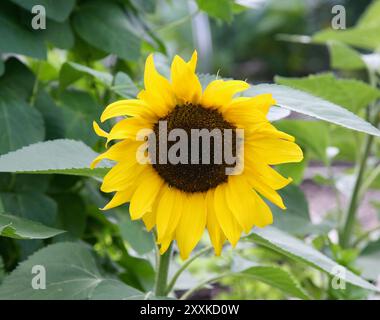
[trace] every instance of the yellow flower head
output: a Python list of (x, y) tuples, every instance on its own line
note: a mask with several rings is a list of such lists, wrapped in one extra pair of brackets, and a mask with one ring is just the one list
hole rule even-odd
[[(270, 166), (284, 163), (301, 161), (303, 157), (301, 149), (295, 144), (292, 136), (278, 130), (270, 124), (266, 117), (269, 109), (275, 102), (270, 93), (251, 97), (235, 97), (236, 94), (250, 88), (245, 81), (215, 79), (203, 90), (196, 73), (197, 53), (195, 52), (187, 63), (179, 56), (174, 57), (171, 67), (171, 80), (166, 79), (156, 71), (152, 54), (146, 59), (144, 82), (145, 89), (138, 94), (137, 99), (123, 100), (112, 103), (104, 111), (101, 117), (102, 122), (115, 117), (125, 117), (114, 125), (109, 133), (105, 132), (94, 121), (94, 128), (97, 134), (107, 139), (107, 143), (114, 140), (118, 141), (95, 159), (92, 166), (104, 159), (112, 159), (116, 164), (105, 177), (101, 188), (102, 192), (115, 192), (114, 198), (103, 208), (108, 209), (130, 202), (131, 219), (142, 219), (149, 231), (155, 227), (161, 254), (167, 250), (173, 240), (177, 241), (181, 257), (186, 259), (202, 237), (205, 227), (207, 229), (216, 254), (219, 255), (226, 239), (235, 247), (243, 231), (247, 234), (254, 226), (263, 227), (273, 222), (271, 210), (261, 197), (262, 195), (281, 208), (286, 209), (277, 191), (291, 182), (291, 178), (284, 178)], [(180, 129), (189, 134), (194, 129), (220, 130), (231, 129), (234, 138), (239, 130), (244, 129), (244, 138), (240, 146), (231, 148), (239, 164), (243, 164), (242, 169), (234, 174), (228, 174), (226, 169), (230, 164), (225, 161), (217, 162), (213, 160), (213, 148), (207, 149), (211, 156), (211, 162), (207, 164), (190, 162), (173, 163), (156, 161), (161, 154), (161, 144), (168, 136), (160, 136), (159, 121), (166, 121), (169, 134), (172, 129)], [(148, 129), (156, 137), (154, 144), (148, 139), (139, 142), (136, 138), (143, 129)], [(228, 139), (223, 135), (222, 140), (213, 144), (224, 144)], [(144, 156), (151, 160), (146, 162), (138, 161)], [(190, 159), (191, 150), (184, 158)], [(169, 146), (175, 144), (169, 140)]]

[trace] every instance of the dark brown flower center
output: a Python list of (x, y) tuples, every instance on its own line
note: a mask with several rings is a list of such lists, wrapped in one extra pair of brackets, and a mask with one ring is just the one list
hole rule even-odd
[[(225, 120), (220, 112), (197, 105), (189, 104), (177, 106), (166, 116), (160, 119), (155, 125), (153, 129), (156, 139), (154, 149), (156, 151), (154, 157), (150, 155), (153, 162), (153, 167), (163, 179), (167, 183), (171, 186), (188, 193), (203, 192), (213, 188), (227, 181), (226, 168), (234, 167), (235, 163), (227, 162), (224, 156), (224, 149), (230, 148), (229, 152), (235, 157), (236, 155), (236, 127), (232, 124)], [(186, 143), (188, 152), (184, 154), (188, 163), (182, 163), (172, 164), (169, 158), (167, 163), (162, 163), (159, 158), (160, 152), (166, 152), (174, 145), (180, 141), (179, 137), (173, 141), (168, 141), (174, 138), (168, 136), (173, 129), (183, 129), (189, 139)], [(193, 132), (201, 130), (206, 134), (205, 129), (209, 132), (220, 132), (221, 134), (217, 140), (214, 135), (210, 135), (209, 143), (203, 144), (202, 139), (198, 139), (199, 143), (194, 143), (198, 138), (192, 138)], [(162, 127), (158, 124), (166, 121), (167, 130), (165, 134), (160, 134)], [(222, 157), (215, 161), (215, 150), (222, 151)], [(163, 140), (167, 140), (167, 150), (160, 150)], [(194, 163), (194, 153), (199, 155), (198, 163)], [(229, 131), (229, 137), (227, 138), (227, 131)]]

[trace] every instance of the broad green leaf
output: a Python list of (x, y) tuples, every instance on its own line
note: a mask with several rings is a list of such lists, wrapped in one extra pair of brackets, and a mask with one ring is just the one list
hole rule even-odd
[(308, 165), (308, 158), (306, 153), (304, 153), (304, 158), (301, 162), (297, 163), (287, 163), (279, 165), (276, 166), (276, 170), (281, 174), (286, 177), (290, 177), (293, 179), (292, 183), (296, 185), (298, 185), (302, 183), (305, 169)]
[(124, 210), (119, 209), (118, 214), (120, 218), (118, 225), (123, 240), (127, 241), (137, 253), (141, 255), (149, 252), (154, 249), (154, 241), (152, 233), (146, 231), (144, 225), (139, 221), (132, 221), (129, 216), (129, 212), (125, 212)]
[(267, 115), (267, 119), (271, 122), (277, 121), (287, 117), (289, 116), (291, 112), (288, 110), (283, 108), (275, 107), (271, 107)]
[(362, 28), (374, 26), (380, 26), (379, 15), (380, 17), (380, 1), (378, 0), (374, 0), (366, 9), (365, 11), (359, 19), (357, 23), (357, 26)]
[(39, 110), (43, 118), (45, 126), (45, 136), (46, 140), (57, 139), (65, 137), (65, 131), (64, 116), (62, 111), (55, 103), (52, 97), (44, 91), (42, 90), (38, 92), (35, 103), (35, 107)]
[(47, 23), (47, 28), (42, 32), (46, 40), (54, 45), (59, 48), (66, 49), (71, 49), (74, 44), (75, 37), (72, 29), (69, 20), (62, 22), (56, 22), (52, 20), (47, 20), (46, 25)]
[(132, 98), (136, 97), (139, 91), (139, 90), (132, 80), (126, 73), (122, 72), (118, 72), (115, 77), (115, 79), (114, 83), (111, 88), (112, 92), (113, 91), (124, 98)]
[(0, 236), (3, 236), (18, 239), (44, 239), (53, 237), (66, 231), (60, 230), (54, 228), (48, 227), (40, 223), (25, 219), (12, 215), (0, 214)]
[(285, 269), (274, 266), (263, 266), (254, 266), (239, 272), (239, 275), (243, 275), (249, 279), (252, 279), (263, 282), (288, 294), (291, 296), (296, 297), (302, 299), (308, 299), (310, 298), (301, 287), (297, 280), (287, 271)]
[(0, 52), (21, 54), (41, 59), (46, 59), (46, 51), (43, 36), (37, 32), (31, 32), (18, 21), (18, 8), (4, 1), (0, 5)]
[(93, 46), (109, 53), (113, 53), (124, 59), (133, 60), (139, 59), (140, 51), (140, 40), (133, 32), (129, 24), (127, 16), (116, 3), (100, 1), (92, 1), (81, 6), (74, 16), (73, 22), (74, 28), (81, 38)]
[[(139, 291), (126, 285), (118, 280), (107, 276), (100, 270), (92, 251), (83, 244), (66, 242), (51, 245), (40, 250), (19, 265), (10, 275), (6, 276), (0, 288), (0, 299), (5, 299), (9, 300), (18, 299), (36, 300), (69, 299), (79, 300), (88, 299), (105, 299), (109, 297), (116, 299), (131, 299), (142, 298), (143, 294)], [(30, 272), (35, 265), (40, 265), (44, 267), (46, 271), (46, 289), (42, 290), (35, 290), (31, 285), (32, 280), (37, 275)], [(110, 296), (108, 296), (108, 290), (110, 290)]]
[(353, 46), (370, 50), (376, 50), (380, 45), (380, 22), (378, 18), (380, 14), (380, 2), (376, 0), (372, 2), (372, 4), (368, 6), (366, 10), (354, 27), (343, 30), (326, 29), (316, 33), (313, 37), (313, 41), (325, 43), (332, 40), (335, 41), (340, 41)]
[(103, 177), (111, 165), (105, 163), (97, 169), (91, 170), (89, 165), (98, 154), (82, 142), (65, 139), (60, 139), (37, 143), (10, 153), (0, 156), (0, 172), (30, 173), (41, 174), (55, 174), (53, 173), (96, 177)]
[(0, 86), (1, 90), (6, 90), (12, 93), (16, 97), (25, 101), (29, 101), (32, 93), (35, 77), (31, 70), (28, 67), (15, 57), (11, 57), (5, 61), (5, 73), (0, 79)]
[(0, 200), (2, 203), (4, 208), (4, 212), (7, 212), (19, 217), (38, 222), (50, 227), (55, 227), (57, 218), (57, 206), (55, 202), (48, 196), (40, 192), (31, 191), (33, 192), (0, 192)]
[(75, 193), (66, 192), (54, 196), (54, 200), (55, 200), (58, 206), (58, 222), (57, 226), (62, 229), (68, 231), (54, 239), (55, 241), (59, 240), (60, 242), (63, 239), (67, 241), (79, 239), (83, 234), (85, 230), (87, 217), (86, 216), (86, 207), (84, 202), (81, 196)]
[(200, 10), (204, 11), (209, 15), (214, 18), (220, 19), (229, 22), (231, 22), (233, 17), (233, 1), (231, 0), (196, 0), (197, 3)]
[(364, 278), (372, 280), (377, 281), (380, 275), (380, 271), (379, 267), (380, 263), (380, 238), (379, 240), (372, 242), (366, 247), (364, 248), (356, 262), (357, 267), (360, 269)]
[(347, 45), (343, 43), (335, 41), (329, 41), (328, 45), (330, 56), (330, 61), (331, 67), (335, 69), (346, 70), (350, 70), (365, 69), (366, 65), (361, 57), (360, 53), (355, 50)]
[[(316, 155), (319, 160), (327, 161), (326, 150), (329, 145), (329, 133), (327, 124), (319, 121), (297, 120), (290, 119), (288, 120), (281, 120), (275, 124), (276, 128), (289, 134), (295, 137), (297, 142), (303, 149), (310, 150)], [(318, 135), (315, 135), (315, 132), (318, 132)]]
[(0, 90), (0, 154), (3, 154), (15, 150), (29, 144), (44, 140), (45, 132), (43, 119), (39, 111), (32, 107), (8, 90)]
[[(139, 291), (129, 286), (118, 280), (112, 279), (107, 279), (106, 281), (102, 281), (95, 289), (91, 295), (91, 300), (143, 300), (147, 299), (146, 295)], [(155, 298), (151, 296), (148, 300)]]
[(86, 66), (73, 62), (66, 62), (61, 68), (59, 77), (60, 85), (61, 90), (65, 88), (74, 82), (79, 79), (84, 75), (89, 75), (100, 81), (102, 83), (107, 86), (110, 86), (112, 82), (112, 75), (108, 73), (95, 70)]
[(310, 234), (318, 234), (328, 232), (331, 228), (327, 222), (323, 222), (322, 224), (313, 224), (310, 219), (308, 204), (304, 194), (300, 188), (291, 184), (279, 192), (287, 209), (286, 210), (282, 210), (275, 206), (270, 204), (274, 218), (274, 223), (273, 225), (279, 229), (294, 235), (303, 236)]
[[(45, 8), (47, 17), (59, 22), (61, 22), (67, 19), (73, 9), (75, 4), (75, 0), (11, 0), (11, 1), (28, 10), (31, 10), (33, 6), (37, 5), (41, 5)], [(48, 24), (46, 28), (49, 28)]]
[(274, 81), (279, 84), (284, 85), (308, 92), (314, 95), (322, 98), (344, 107), (355, 113), (359, 112), (363, 108), (380, 97), (380, 91), (363, 82), (352, 79), (336, 79), (332, 73), (324, 73), (323, 74), (313, 75), (301, 78), (288, 78), (276, 76)]
[(348, 45), (369, 50), (374, 50), (380, 46), (380, 39), (379, 26), (371, 26), (373, 27), (359, 28), (350, 28), (343, 30), (335, 30), (331, 29), (323, 30), (317, 33), (313, 37), (313, 42), (318, 43), (326, 43), (330, 41), (337, 41), (342, 42)]
[(377, 136), (380, 136), (380, 131), (369, 123), (346, 109), (338, 105), (318, 97), (302, 91), (281, 85), (269, 84), (262, 84), (253, 86), (244, 93), (246, 95), (251, 96), (264, 93), (271, 93), (277, 102), (276, 105), (310, 116), (336, 124), (347, 128)]
[(267, 227), (262, 229), (257, 229), (247, 238), (251, 241), (278, 252), (295, 260), (302, 262), (352, 284), (368, 290), (379, 291), (377, 288), (360, 277), (356, 275), (347, 269), (300, 240), (289, 235), (273, 227)]
[(70, 90), (66, 90), (60, 95), (61, 111), (63, 115), (65, 131), (65, 138), (82, 141), (92, 147), (99, 139), (95, 133), (92, 126), (93, 120), (100, 117), (100, 106), (91, 95), (84, 91)]

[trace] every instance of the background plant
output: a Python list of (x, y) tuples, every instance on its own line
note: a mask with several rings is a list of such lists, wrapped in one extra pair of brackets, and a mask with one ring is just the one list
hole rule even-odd
[[(0, 155), (0, 257), (0, 298), (124, 299), (129, 298), (149, 298), (169, 294), (176, 297), (239, 298), (361, 299), (373, 296), (380, 267), (380, 248), (378, 219), (364, 229), (358, 218), (358, 208), (368, 189), (380, 188), (379, 137), (378, 75), (380, 57), (376, 50), (380, 45), (380, 1), (373, 1), (355, 23), (366, 2), (345, 1), (349, 30), (319, 30), (329, 25), (332, 1), (317, 1), (312, 8), (301, 1), (274, 1), (259, 7), (255, 1), (209, 0), (185, 1), (122, 0), (104, 1), (37, 1), (46, 7), (47, 30), (34, 30), (30, 27), (32, 0), (5, 0), (0, 3)], [(212, 257), (207, 238), (190, 260), (172, 266), (165, 292), (155, 291), (156, 258), (153, 235), (146, 232), (141, 223), (130, 221), (127, 205), (103, 214), (99, 209), (108, 201), (98, 190), (98, 183), (107, 170), (107, 166), (91, 171), (88, 164), (104, 147), (92, 130), (92, 124), (106, 104), (117, 99), (134, 97), (141, 87), (143, 63), (148, 53), (155, 52), (156, 63), (163, 74), (168, 72), (167, 62), (174, 53), (188, 56), (195, 46), (199, 50), (203, 84), (216, 77), (211, 74), (250, 80), (254, 83), (275, 80), (281, 87), (265, 84), (252, 87), (250, 94), (272, 91), (281, 109), (274, 109), (272, 114), (278, 128), (295, 136), (307, 155), (302, 163), (282, 166), (277, 170), (294, 178), (295, 184), (281, 191), (288, 209), (285, 214), (274, 209), (275, 227), (253, 231), (234, 251), (226, 247), (221, 258)], [(308, 201), (304, 194), (306, 180), (330, 188), (336, 195), (336, 205), (317, 225), (311, 221)], [(32, 290), (31, 285), (31, 267), (42, 263), (47, 269), (47, 290)], [(338, 263), (346, 268), (346, 290), (335, 290), (330, 286)], [(373, 201), (373, 209), (379, 211), (379, 202)], [(302, 32), (313, 36), (301, 37), (293, 35)], [(312, 174), (316, 166), (324, 169)]]

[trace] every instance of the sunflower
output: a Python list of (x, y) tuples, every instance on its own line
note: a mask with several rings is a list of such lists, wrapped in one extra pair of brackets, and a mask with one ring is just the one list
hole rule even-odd
[[(262, 196), (284, 210), (284, 204), (277, 191), (289, 184), (293, 180), (284, 177), (272, 168), (272, 165), (301, 161), (303, 157), (302, 151), (295, 142), (294, 137), (277, 130), (266, 118), (269, 108), (276, 103), (270, 94), (263, 94), (253, 97), (235, 96), (250, 87), (245, 81), (217, 79), (209, 83), (204, 91), (195, 71), (197, 62), (197, 53), (195, 51), (188, 62), (175, 55), (171, 65), (171, 80), (166, 79), (156, 71), (152, 54), (146, 60), (144, 76), (144, 88), (135, 99), (117, 101), (107, 106), (101, 116), (101, 122), (116, 117), (120, 118), (109, 132), (103, 131), (95, 121), (94, 129), (97, 134), (115, 143), (93, 161), (92, 167), (104, 159), (110, 159), (116, 163), (104, 178), (101, 188), (102, 192), (115, 192), (113, 199), (102, 209), (110, 209), (128, 202), (131, 219), (142, 219), (148, 231), (156, 229), (157, 241), (162, 255), (175, 239), (177, 243), (181, 258), (186, 259), (200, 240), (206, 227), (216, 255), (220, 255), (224, 241), (228, 240), (232, 246), (236, 245), (243, 232), (248, 233), (254, 226), (262, 228), (273, 222), (272, 212)], [(235, 146), (233, 150), (238, 162), (244, 164), (239, 174), (226, 174), (228, 165), (225, 161), (206, 164), (182, 163), (173, 164), (156, 161), (140, 162), (139, 157), (147, 157), (154, 160), (159, 156), (149, 154), (153, 143), (146, 140), (142, 142), (136, 139), (140, 130), (150, 129), (157, 138), (153, 147), (157, 149), (161, 138), (157, 124), (161, 121), (166, 121), (169, 133), (172, 129), (180, 128), (188, 133), (193, 129), (229, 129), (236, 133), (238, 129), (244, 131), (244, 138), (240, 147)]]

